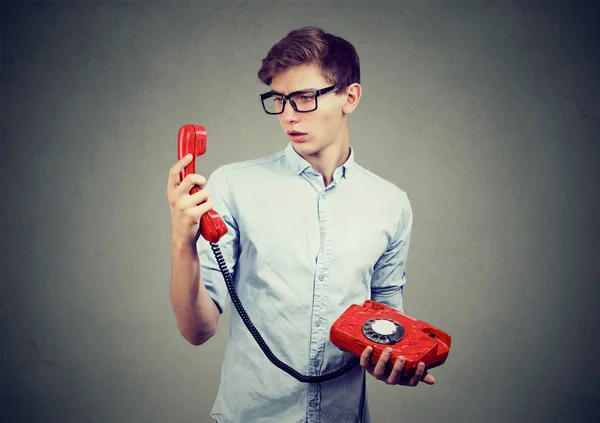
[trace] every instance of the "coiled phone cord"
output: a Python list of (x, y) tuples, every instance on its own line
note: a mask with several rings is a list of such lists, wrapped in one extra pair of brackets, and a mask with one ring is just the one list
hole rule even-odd
[(303, 375), (277, 358), (270, 349), (250, 319), (242, 305), (240, 300), (235, 290), (232, 278), (219, 247), (216, 243), (210, 242), (211, 247), (221, 272), (223, 276), (232, 301), (242, 320), (266, 356), (273, 364), (301, 382), (306, 383), (318, 383), (327, 381), (338, 377), (344, 374), (358, 363), (359, 359), (355, 358), (349, 363), (343, 367), (333, 372), (317, 376)]

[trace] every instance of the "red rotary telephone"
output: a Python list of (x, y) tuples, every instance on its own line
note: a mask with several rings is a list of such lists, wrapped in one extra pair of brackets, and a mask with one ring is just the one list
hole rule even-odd
[(423, 362), (427, 370), (444, 363), (449, 353), (452, 338), (447, 333), (423, 321), (417, 320), (404, 314), (393, 308), (371, 300), (366, 300), (362, 306), (352, 304), (333, 324), (330, 331), (330, 341), (340, 349), (359, 356), (367, 346), (372, 346), (371, 364), (375, 365), (383, 352), (388, 347), (392, 348), (392, 354), (388, 362), (390, 371), (399, 356), (404, 357), (405, 361), (403, 376), (413, 375), (419, 362)]
[[(352, 304), (333, 324), (330, 331), (330, 341), (340, 349), (359, 357), (368, 344), (373, 347), (371, 362), (375, 365), (385, 348), (390, 347), (394, 350), (388, 363), (391, 367), (399, 355), (405, 357), (404, 376), (413, 374), (419, 362), (424, 362), (427, 369), (443, 364), (448, 356), (451, 342), (450, 335), (427, 323), (410, 317), (392, 308), (377, 302), (366, 300), (362, 306)], [(271, 351), (251, 321), (238, 298), (232, 278), (217, 244), (221, 237), (227, 233), (227, 226), (219, 214), (213, 210), (209, 210), (200, 220), (201, 234), (210, 244), (228, 289), (232, 302), (240, 316), (262, 350), (272, 363), (300, 381), (307, 383), (320, 383), (340, 376), (359, 363), (357, 358), (336, 371), (322, 375), (303, 375), (278, 359)], [(201, 125), (187, 124), (180, 128), (178, 135), (178, 161), (191, 152), (194, 158), (181, 174), (181, 181), (188, 173), (195, 173), (195, 159), (206, 152), (206, 129)], [(199, 190), (195, 185), (190, 191), (191, 195)]]

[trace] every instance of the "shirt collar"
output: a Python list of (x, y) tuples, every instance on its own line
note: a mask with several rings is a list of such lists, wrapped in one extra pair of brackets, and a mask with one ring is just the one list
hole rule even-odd
[[(285, 158), (290, 168), (295, 174), (299, 175), (308, 169), (312, 170), (311, 165), (295, 151), (291, 142), (289, 142), (284, 151)], [(337, 173), (341, 173), (341, 177), (347, 178), (349, 168), (354, 164), (354, 150), (350, 145), (350, 154), (347, 160), (339, 167), (334, 172), (334, 180)]]

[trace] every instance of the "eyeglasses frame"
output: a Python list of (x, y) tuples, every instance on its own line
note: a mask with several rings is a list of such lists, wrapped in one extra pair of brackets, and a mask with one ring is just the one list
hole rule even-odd
[[(287, 95), (273, 91), (265, 92), (267, 93), (260, 94), (261, 103), (264, 110), (267, 114), (272, 115), (277, 115), (283, 113), (285, 109), (286, 103), (289, 101), (293, 109), (298, 113), (308, 113), (317, 110), (318, 106), (318, 97), (322, 95), (326, 94), (334, 90), (336, 86), (334, 85), (328, 87), (317, 90), (306, 89), (293, 92)], [(314, 109), (302, 111), (298, 110), (296, 103), (290, 98), (294, 96), (302, 93), (312, 93), (315, 97), (315, 107)], [(283, 99), (284, 103), (280, 112), (270, 112), (265, 108), (264, 100), (274, 96), (275, 95), (280, 95)]]

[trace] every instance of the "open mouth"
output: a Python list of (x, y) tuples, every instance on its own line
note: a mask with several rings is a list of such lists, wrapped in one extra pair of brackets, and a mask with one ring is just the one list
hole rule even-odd
[(303, 142), (307, 140), (307, 133), (300, 132), (298, 131), (292, 130), (287, 132), (288, 136), (292, 142), (297, 143)]

